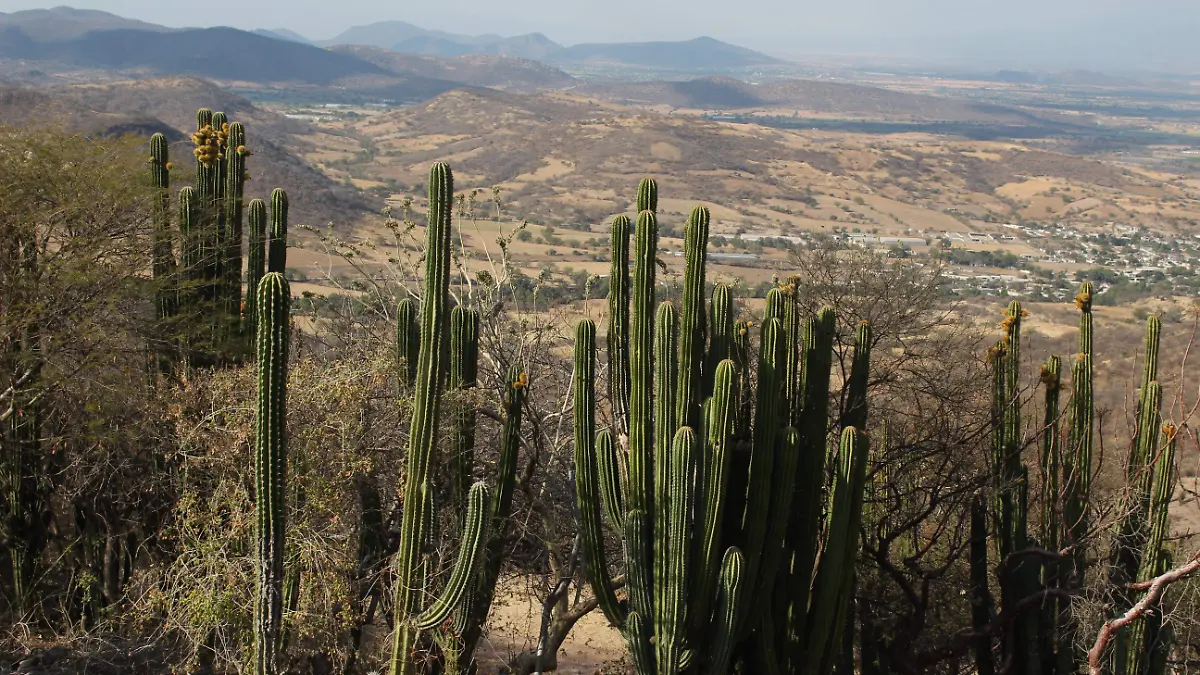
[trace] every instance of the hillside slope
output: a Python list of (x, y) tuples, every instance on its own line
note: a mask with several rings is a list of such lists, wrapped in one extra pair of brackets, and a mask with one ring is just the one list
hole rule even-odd
[(22, 29), (11, 27), (0, 35), (0, 56), (29, 60), (47, 60), (84, 66), (117, 69), (138, 69), (156, 73), (178, 75), (197, 75), (225, 80), (320, 85), (329, 85), (342, 78), (358, 75), (387, 75), (382, 68), (354, 57), (286, 40), (271, 38), (230, 28), (193, 29), (168, 32), (126, 29), (92, 31), (70, 39), (48, 42), (33, 41)]
[(1016, 122), (1027, 120), (1028, 115), (1016, 109), (866, 86), (813, 80), (784, 80), (753, 84), (731, 77), (705, 77), (686, 81), (625, 82), (588, 84), (573, 90), (578, 94), (626, 104), (641, 105), (665, 105), (677, 108), (715, 110), (766, 108), (791, 108), (810, 112), (960, 121)]
[[(628, 208), (629, 191), (643, 175), (655, 175), (672, 200), (663, 202), (664, 223), (680, 223), (694, 200), (714, 204), (714, 232), (755, 231), (762, 233), (856, 228), (896, 234), (971, 230), (974, 219), (1001, 224), (1035, 216), (1070, 220), (1082, 229), (1109, 221), (1154, 224), (1156, 216), (1139, 206), (1144, 198), (1163, 192), (1160, 178), (1137, 169), (1005, 142), (976, 141), (924, 134), (887, 136), (776, 129), (750, 124), (731, 124), (557, 94), (523, 95), (485, 90), (454, 90), (425, 103), (349, 123), (353, 133), (370, 139), (376, 151), (372, 161), (357, 162), (349, 152), (336, 156), (351, 175), (420, 191), (429, 163), (441, 160), (453, 164), (460, 190), (500, 188), (508, 212), (541, 223), (599, 223)], [(1054, 187), (1071, 190), (1071, 198), (1037, 196)], [(332, 149), (316, 154), (328, 162)]]
[(519, 91), (534, 91), (542, 89), (567, 87), (576, 84), (575, 78), (560, 70), (532, 60), (496, 55), (468, 55), (450, 59), (398, 52), (374, 47), (354, 45), (345, 45), (330, 48), (334, 51), (349, 54), (398, 74), (411, 74), (469, 85)]
[(111, 13), (95, 10), (77, 9), (69, 7), (57, 7), (49, 9), (24, 10), (7, 14), (0, 13), (0, 28), (18, 28), (35, 42), (53, 42), (74, 39), (92, 31), (122, 29), (130, 29), (157, 32), (169, 32), (170, 28), (132, 19), (128, 19)]
[(74, 85), (36, 90), (0, 86), (0, 109), (5, 110), (5, 123), (56, 123), (81, 132), (133, 133), (146, 137), (157, 131), (164, 131), (173, 141), (171, 150), (174, 162), (188, 166), (192, 165), (190, 135), (195, 129), (195, 111), (202, 106), (226, 112), (231, 119), (245, 123), (253, 155), (248, 164), (253, 180), (247, 186), (248, 196), (265, 198), (275, 186), (288, 189), (295, 223), (323, 224), (329, 221), (345, 222), (374, 207), (361, 193), (329, 179), (298, 156), (310, 148), (313, 131), (308, 125), (253, 106), (249, 101), (203, 80), (191, 78), (170, 78), (87, 85)]
[(542, 34), (536, 33), (507, 37), (491, 34), (474, 36), (427, 29), (402, 21), (386, 21), (350, 28), (332, 39), (319, 43), (327, 46), (346, 45), (368, 46), (405, 53), (441, 57), (454, 57), (475, 54), (497, 55), (528, 59), (541, 60), (561, 51), (562, 47)]

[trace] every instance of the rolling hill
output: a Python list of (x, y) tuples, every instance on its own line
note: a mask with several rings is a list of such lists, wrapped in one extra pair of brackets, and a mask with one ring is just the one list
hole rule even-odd
[(425, 29), (403, 21), (386, 21), (350, 28), (332, 39), (319, 43), (326, 46), (345, 45), (370, 46), (399, 52), (431, 56), (452, 57), (476, 54), (496, 55), (538, 60), (544, 59), (560, 51), (562, 47), (540, 33), (506, 37), (491, 34), (476, 36), (465, 35)]
[(555, 63), (603, 63), (687, 71), (703, 71), (726, 70), (781, 63), (777, 59), (755, 51), (720, 41), (710, 37), (701, 37), (679, 42), (605, 43), (574, 45), (552, 55), (550, 60)]
[(531, 91), (572, 86), (577, 82), (573, 77), (560, 70), (532, 60), (496, 55), (466, 55), (454, 58), (443, 58), (398, 52), (374, 47), (354, 45), (345, 45), (330, 48), (334, 51), (349, 54), (399, 74), (409, 74), (468, 85), (518, 91)]
[[(91, 31), (69, 39), (42, 42), (35, 40), (19, 27), (11, 26), (0, 34), (0, 55), (18, 59), (50, 61), (80, 66), (142, 71), (176, 75), (196, 75), (220, 79), (259, 82), (285, 82), (316, 85), (329, 85), (342, 78), (358, 75), (386, 75), (387, 71), (375, 65), (350, 56), (290, 41), (271, 38), (231, 28), (190, 29), (167, 32), (124, 28)], [(255, 58), (245, 58), (245, 54), (253, 54)]]
[[(1046, 184), (1075, 186), (1099, 204), (1089, 218), (1143, 222), (1135, 207), (1140, 194), (1158, 184), (1154, 175), (1007, 141), (989, 142), (919, 134), (886, 136), (775, 129), (752, 124), (733, 124), (586, 99), (562, 93), (525, 95), (481, 89), (452, 91), (421, 104), (349, 122), (353, 136), (371, 139), (375, 152), (370, 162), (358, 162), (352, 153), (328, 148), (311, 155), (357, 177), (419, 191), (430, 161), (450, 161), (461, 190), (500, 188), (508, 212), (539, 223), (599, 223), (628, 207), (629, 190), (642, 175), (655, 175), (674, 198), (661, 206), (671, 222), (682, 222), (694, 199), (714, 204), (714, 226), (729, 232), (745, 226), (785, 233), (794, 228), (824, 231), (847, 227), (902, 233), (909, 230), (968, 231), (965, 213), (983, 219), (1024, 207), (1012, 195)], [(1048, 203), (1035, 202), (1043, 212)]]
[(46, 123), (85, 133), (131, 133), (145, 137), (156, 132), (165, 132), (172, 141), (173, 161), (192, 164), (189, 136), (194, 129), (196, 109), (203, 107), (224, 111), (234, 120), (244, 122), (254, 155), (249, 168), (254, 180), (246, 187), (251, 197), (260, 197), (276, 186), (287, 188), (297, 223), (322, 224), (329, 221), (346, 222), (373, 208), (371, 203), (356, 190), (331, 180), (298, 156), (311, 148), (312, 127), (256, 107), (247, 100), (202, 79), (180, 77), (31, 89), (0, 85), (0, 108), (5, 111), (5, 124)]
[(753, 84), (731, 77), (705, 77), (684, 81), (673, 81), (594, 83), (578, 87), (574, 93), (629, 105), (669, 106), (673, 108), (708, 110), (725, 110), (771, 108), (788, 108), (810, 112), (863, 116), (966, 122), (995, 122), (1018, 123), (1028, 121), (1029, 113), (1012, 108), (866, 86), (814, 80), (783, 80)]
[(102, 11), (78, 9), (62, 6), (49, 9), (25, 10), (6, 14), (0, 12), (0, 29), (9, 28), (19, 29), (34, 42), (54, 42), (74, 39), (93, 31), (104, 30), (129, 29), (156, 32), (167, 32), (173, 29), (154, 24), (126, 18)]

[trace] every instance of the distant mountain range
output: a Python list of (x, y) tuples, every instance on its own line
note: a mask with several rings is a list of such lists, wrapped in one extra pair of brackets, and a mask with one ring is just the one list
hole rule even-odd
[(329, 48), (333, 51), (354, 56), (398, 74), (403, 73), (475, 86), (528, 92), (574, 86), (578, 80), (561, 70), (534, 60), (501, 55), (466, 55), (450, 58), (397, 52), (376, 47), (356, 45), (341, 45)]
[(173, 29), (158, 25), (122, 17), (102, 11), (78, 9), (62, 6), (49, 9), (26, 10), (7, 14), (0, 12), (0, 30), (8, 28), (17, 28), (35, 42), (50, 42), (74, 39), (93, 31), (120, 29), (130, 29), (154, 32), (166, 32)]
[(431, 56), (450, 57), (478, 54), (509, 56), (541, 61), (555, 65), (606, 63), (660, 69), (716, 72), (753, 66), (780, 63), (778, 59), (708, 37), (676, 42), (612, 43), (583, 44), (567, 47), (557, 44), (539, 32), (512, 37), (493, 35), (470, 36), (423, 29), (410, 23), (391, 21), (355, 27), (321, 44), (371, 46), (397, 52)]
[(491, 34), (472, 36), (425, 29), (403, 21), (387, 21), (351, 28), (332, 39), (320, 42), (323, 46), (346, 45), (372, 46), (398, 52), (430, 56), (453, 57), (476, 54), (508, 56), (536, 60), (544, 60), (563, 50), (562, 46), (554, 42), (541, 33), (537, 33), (508, 37)]
[[(472, 36), (429, 30), (399, 20), (354, 27), (333, 39), (316, 43), (287, 29), (173, 28), (130, 19), (99, 11), (58, 7), (0, 14), (0, 59), (53, 63), (59, 66), (209, 77), (227, 81), (300, 84), (328, 87), (353, 79), (357, 89), (367, 79), (373, 91), (388, 92), (389, 85), (378, 80), (400, 75), (406, 78), (402, 88), (391, 87), (396, 98), (435, 95), (455, 84), (501, 87), (507, 74), (520, 80), (518, 87), (567, 85), (571, 80), (554, 66), (610, 64), (707, 74), (778, 62), (769, 56), (707, 37), (687, 41), (620, 44), (583, 44), (565, 48), (539, 33), (507, 37), (496, 35)], [(406, 62), (403, 57), (368, 51), (329, 47), (349, 45), (459, 61), (432, 66), (429, 62)], [(463, 59), (484, 56), (494, 60)]]

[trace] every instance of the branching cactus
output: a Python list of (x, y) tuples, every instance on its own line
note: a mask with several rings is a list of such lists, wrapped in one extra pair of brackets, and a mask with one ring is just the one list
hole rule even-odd
[[(772, 291), (767, 316), (759, 328), (759, 349), (751, 349), (752, 323), (735, 319), (729, 287), (717, 286), (709, 303), (704, 296), (709, 213), (697, 206), (686, 223), (682, 308), (656, 299), (657, 185), (646, 180), (639, 186), (631, 287), (628, 291), (615, 279), (628, 268), (628, 258), (614, 256), (609, 325), (609, 393), (623, 391), (616, 364), (628, 358), (628, 432), (617, 414), (614, 429), (596, 430), (596, 326), (588, 319), (578, 325), (575, 342), (574, 393), (576, 484), (586, 575), (602, 612), (624, 634), (638, 675), (726, 674), (738, 663), (759, 672), (830, 672), (848, 614), (853, 562), (858, 550), (867, 457), (866, 434), (847, 424), (836, 447), (828, 449), (828, 405), (834, 317), (831, 310), (809, 323), (806, 392), (799, 392), (801, 328), (793, 285)], [(849, 395), (856, 424), (865, 425), (870, 329), (861, 327)], [(618, 594), (605, 546), (605, 522), (623, 543), (625, 591)], [(613, 254), (628, 252), (626, 220), (619, 216), (614, 232)], [(827, 455), (833, 458), (834, 487), (826, 509), (823, 489)], [(612, 335), (628, 326), (628, 338)]]
[[(1024, 463), (1020, 374), (1021, 322), (1026, 313), (1016, 301), (1004, 312), (1004, 338), (987, 353), (993, 374), (992, 471), (991, 520), (995, 531), (996, 565), (1003, 617), (1000, 656), (1012, 671), (1059, 675), (1077, 672), (1084, 656), (1077, 644), (1070, 599), (1084, 587), (1086, 569), (1094, 434), (1094, 405), (1092, 383), (1094, 287), (1085, 281), (1074, 301), (1081, 312), (1078, 353), (1072, 360), (1072, 393), (1065, 410), (1061, 409), (1062, 359), (1052, 355), (1042, 367), (1038, 380), (1045, 393), (1042, 423), (1036, 433), (1041, 479), (1034, 504), (1029, 504), (1029, 467)], [(1123, 614), (1136, 599), (1129, 586), (1161, 574), (1170, 563), (1167, 548), (1168, 506), (1172, 496), (1176, 428), (1162, 421), (1162, 388), (1157, 380), (1160, 319), (1152, 316), (1147, 323), (1144, 369), (1138, 396), (1137, 419), (1126, 468), (1126, 486), (1106, 576), (1111, 615)], [(1171, 635), (1157, 614), (1139, 619), (1118, 635), (1107, 657), (1110, 670), (1117, 675), (1162, 675)], [(988, 514), (977, 507), (972, 513), (971, 561), (973, 624), (980, 630), (991, 622), (987, 547), (983, 544)], [(976, 668), (981, 673), (997, 672), (990, 639), (983, 630), (977, 639)], [(1037, 551), (1067, 551), (1060, 560)], [(1048, 598), (1032, 605), (1028, 600), (1043, 591)], [(1030, 522), (1039, 540), (1031, 538)]]
[[(454, 387), (473, 387), (476, 369), (478, 318), (472, 310), (450, 307), (449, 276), (454, 181), (449, 167), (439, 163), (431, 167), (424, 290), (419, 327), (415, 323), (415, 303), (401, 303), (399, 310), (398, 343), (402, 364), (416, 344), (415, 379), (412, 385), (412, 419), (403, 494), (400, 544), (394, 562), (394, 589), (395, 627), (389, 671), (394, 675), (412, 675), (429, 672), (471, 672), (475, 647), (491, 604), (502, 561), (503, 547), (515, 484), (522, 406), (529, 378), (517, 368), (507, 375), (499, 475), (494, 492), (480, 481), (468, 489), (461, 518), (463, 537), (451, 575), (438, 597), (426, 608), (419, 590), (427, 583), (422, 553), (433, 536), (434, 491), (431, 467), (438, 440), (444, 394), (440, 389), (449, 376)], [(460, 483), (468, 479), (474, 434), (473, 414), (460, 413), (455, 415), (454, 448), (463, 455), (455, 465)], [(426, 634), (437, 650), (427, 654), (418, 653), (420, 634)], [(419, 337), (405, 334), (413, 328), (419, 329)]]
[[(253, 352), (252, 344), (257, 331), (256, 286), (266, 271), (283, 273), (286, 230), (286, 196), (280, 191), (272, 195), (271, 259), (276, 263), (268, 266), (263, 258), (267, 235), (265, 204), (257, 199), (246, 205), (247, 160), (252, 154), (247, 147), (245, 129), (239, 122), (230, 122), (225, 114), (201, 108), (197, 113), (197, 129), (191, 138), (196, 165), (196, 183), (181, 190), (178, 217), (180, 247), (178, 265), (173, 253), (170, 232), (170, 169), (167, 141), (161, 134), (151, 137), (151, 179), (162, 194), (155, 214), (154, 273), (160, 292), (158, 304), (160, 318), (179, 316), (180, 341), (187, 345), (187, 363), (193, 367), (236, 365)], [(246, 235), (242, 220), (249, 213), (249, 257), (244, 256)], [(244, 263), (246, 286), (242, 285)]]

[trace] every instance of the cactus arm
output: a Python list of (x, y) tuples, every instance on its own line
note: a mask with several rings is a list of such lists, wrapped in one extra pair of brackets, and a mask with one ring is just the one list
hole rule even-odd
[[(474, 453), (476, 416), (475, 405), (470, 392), (476, 388), (477, 379), (479, 318), (477, 312), (457, 305), (451, 313), (450, 350), (451, 357), (448, 389), (459, 396), (454, 409), (452, 440), (452, 446), (449, 459), (452, 498), (460, 517), (463, 512), (474, 466)], [(513, 382), (510, 375), (510, 387)]]
[[(265, 262), (266, 230), (267, 217), (265, 203), (260, 199), (255, 199), (250, 202), (247, 208), (248, 234), (247, 277), (246, 285), (248, 289), (256, 288), (259, 281), (265, 273)], [(248, 293), (246, 302), (245, 317), (245, 330), (248, 335), (255, 335), (257, 323), (257, 309), (256, 294)]]
[[(624, 539), (627, 568), (627, 584), (631, 609), (630, 616), (647, 617), (651, 616), (653, 611), (653, 598), (651, 592), (652, 575), (650, 543), (652, 536), (649, 514), (634, 508), (627, 513), (625, 521)], [(635, 631), (632, 624), (627, 618), (626, 634), (635, 654), (644, 649), (650, 650), (649, 642), (652, 635), (653, 626), (651, 618), (642, 618), (643, 628)]]
[(692, 595), (696, 605), (691, 614), (695, 633), (698, 637), (709, 620), (709, 602), (716, 592), (721, 562), (720, 537), (725, 517), (732, 443), (737, 411), (734, 364), (726, 358), (716, 369), (713, 395), (707, 406), (707, 427), (703, 448), (704, 482), (698, 486), (695, 530), (700, 536), (692, 569), (693, 586)]
[(802, 350), (803, 332), (803, 323), (799, 306), (798, 289), (798, 278), (792, 277), (785, 288), (787, 299), (782, 319), (787, 337), (785, 348), (785, 393), (787, 424), (798, 427), (800, 414), (804, 401), (803, 397), (802, 370), (804, 359)]
[(396, 345), (395, 354), (399, 379), (407, 391), (415, 384), (420, 347), (420, 332), (418, 316), (419, 310), (416, 302), (410, 298), (403, 298), (397, 305), (396, 334)]
[(586, 575), (600, 608), (611, 624), (621, 626), (625, 619), (625, 614), (611, 586), (605, 553), (603, 529), (601, 519), (601, 499), (598, 486), (597, 447), (603, 444), (612, 447), (611, 432), (605, 431), (596, 439), (594, 418), (595, 412), (595, 398), (593, 387), (595, 373), (596, 325), (588, 319), (580, 322), (576, 330), (573, 387), (574, 391), (576, 491)]
[[(653, 336), (653, 316), (655, 296), (655, 253), (657, 249), (657, 225), (653, 212), (645, 211), (639, 215), (635, 240), (635, 263), (633, 287), (630, 361), (631, 369), (629, 455), (629, 479), (626, 494), (630, 511), (626, 518), (625, 529), (627, 571), (631, 608), (644, 620), (648, 631), (653, 627), (653, 596), (651, 585), (653, 578), (653, 541), (654, 439), (653, 400), (654, 389)], [(636, 640), (639, 634), (631, 634)]]
[(840, 646), (838, 617), (844, 615), (850, 588), (847, 578), (851, 575), (859, 546), (859, 526), (861, 518), (863, 489), (865, 485), (865, 471), (869, 450), (867, 440), (854, 427), (847, 427), (843, 432), (837, 457), (838, 465), (835, 473), (831, 504), (827, 520), (828, 540), (817, 571), (808, 628), (805, 672), (824, 675), (832, 664), (832, 655)]
[(427, 230), (425, 289), (422, 306), (422, 335), (412, 416), (401, 528), (401, 540), (397, 554), (394, 605), (397, 627), (394, 631), (390, 669), (391, 675), (413, 675), (415, 667), (410, 657), (416, 641), (416, 633), (409, 619), (416, 611), (419, 596), (413, 592), (420, 578), (420, 551), (426, 537), (431, 505), (429, 466), (436, 443), (436, 430), (439, 418), (441, 402), (438, 390), (444, 375), (443, 353), (448, 297), (451, 220), (453, 205), (453, 178), (448, 166), (438, 163), (431, 168), (429, 183), (430, 196), (429, 223)]
[[(1146, 471), (1152, 474), (1152, 485), (1148, 508), (1145, 543), (1143, 547), (1136, 578), (1138, 582), (1149, 581), (1166, 569), (1164, 562), (1168, 558), (1164, 546), (1169, 533), (1169, 505), (1173, 496), (1174, 482), (1174, 466), (1177, 431), (1173, 425), (1163, 425), (1162, 434), (1163, 451)], [(1152, 615), (1146, 615), (1133, 622), (1126, 631), (1117, 635), (1117, 658), (1124, 656), (1124, 673), (1135, 674), (1145, 672), (1144, 665), (1159, 659), (1154, 637), (1163, 622), (1159, 621), (1160, 626), (1153, 625)], [(1158, 430), (1147, 432), (1156, 434)]]
[(1060, 489), (1060, 477), (1063, 472), (1060, 435), (1060, 398), (1062, 361), (1057, 355), (1051, 355), (1041, 370), (1041, 379), (1045, 392), (1041, 460), (1042, 478), (1041, 499), (1042, 508), (1041, 545), (1051, 550), (1058, 550), (1061, 531), (1058, 504)]
[(991, 637), (986, 631), (992, 619), (992, 600), (988, 584), (988, 553), (987, 506), (985, 496), (981, 493), (974, 496), (971, 506), (970, 536), (971, 614), (972, 627), (978, 635), (974, 639), (974, 658), (977, 675), (991, 675), (995, 672)]
[[(224, 234), (224, 246), (221, 252), (225, 302), (225, 311), (228, 317), (231, 337), (236, 335), (240, 327), (240, 317), (243, 307), (242, 280), (243, 258), (243, 219), (245, 208), (243, 201), (246, 170), (245, 130), (241, 123), (235, 122), (229, 125), (225, 156), (227, 164), (223, 206)], [(254, 294), (254, 288), (248, 288), (247, 296)]]
[(620, 457), (613, 441), (612, 434), (608, 433), (597, 437), (596, 448), (599, 476), (599, 486), (605, 517), (608, 521), (610, 527), (615, 531), (622, 532), (624, 525), (624, 499), (622, 493), (622, 475)]
[[(639, 675), (652, 675), (656, 674), (655, 659), (651, 641), (649, 622), (636, 612), (631, 612), (628, 616), (623, 631), (633, 657), (635, 672)], [(634, 519), (631, 513), (629, 519)]]
[[(170, 174), (169, 145), (164, 134), (153, 134), (150, 143), (151, 155), (150, 159), (152, 182), (158, 193), (155, 206), (152, 271), (156, 286), (156, 301), (159, 319), (164, 320), (174, 316), (177, 310), (175, 293), (168, 286), (175, 271), (176, 265), (170, 230)], [(257, 292), (257, 286), (252, 286), (251, 297)]]
[(670, 663), (661, 659), (665, 654), (663, 640), (666, 623), (672, 619), (667, 606), (669, 601), (667, 595), (673, 591), (668, 569), (671, 532), (669, 526), (671, 516), (672, 462), (678, 359), (676, 348), (679, 328), (677, 315), (670, 301), (659, 304), (655, 325), (656, 358), (655, 432), (655, 450), (653, 466), (654, 484), (653, 511), (647, 514), (652, 516), (653, 538), (653, 567), (652, 588), (654, 607), (649, 619), (655, 635), (659, 637), (658, 646), (659, 664), (664, 667)]
[[(780, 543), (785, 539), (790, 515), (792, 510), (797, 468), (800, 462), (801, 445), (799, 432), (793, 427), (787, 427), (776, 443), (776, 457), (773, 469), (768, 527), (765, 541), (766, 545), (758, 581), (758, 589), (752, 607), (770, 607), (774, 590), (778, 581), (779, 572), (786, 550)], [(773, 642), (764, 635), (764, 642)], [(767, 636), (774, 632), (763, 631)]]
[(287, 282), (278, 274), (264, 276), (257, 289), (258, 303), (264, 312), (257, 336), (258, 403), (256, 420), (255, 465), (258, 570), (255, 612), (255, 675), (273, 675), (278, 672), (277, 659), (282, 624), (285, 536), (287, 503), (286, 480), (287, 469), (286, 398), (290, 320), (289, 310), (290, 296)]
[(695, 462), (697, 439), (693, 429), (681, 426), (673, 440), (672, 454), (665, 463), (669, 468), (668, 488), (664, 504), (668, 513), (666, 526), (665, 549), (660, 549), (663, 558), (661, 579), (655, 579), (655, 592), (659, 593), (660, 603), (656, 610), (656, 643), (658, 672), (663, 675), (674, 675), (679, 672), (686, 640), (687, 627), (688, 559), (690, 553), (689, 522), (693, 506), (692, 472)]
[(618, 434), (625, 435), (629, 433), (629, 414), (630, 364), (629, 358), (630, 328), (629, 320), (630, 298), (629, 252), (631, 225), (628, 216), (620, 215), (613, 219), (611, 237), (612, 245), (608, 308), (609, 312), (607, 334), (609, 369), (608, 381), (609, 395), (613, 412), (614, 425)]
[(289, 199), (285, 191), (278, 188), (271, 192), (271, 223), (268, 243), (267, 266), (269, 272), (285, 273), (286, 267), (287, 236)]
[(785, 635), (797, 636), (790, 640), (788, 660), (796, 665), (804, 662), (804, 647), (802, 638), (808, 630), (808, 613), (821, 527), (821, 517), (825, 483), (825, 453), (829, 414), (828, 394), (836, 317), (832, 309), (824, 308), (818, 315), (805, 321), (802, 351), (804, 355), (803, 384), (804, 405), (800, 415), (802, 450), (801, 462), (798, 472), (797, 498), (789, 528), (788, 541), (794, 557), (787, 587), (790, 605)]
[[(1086, 557), (1085, 541), (1090, 530), (1088, 508), (1090, 496), (1094, 425), (1094, 408), (1092, 386), (1092, 300), (1094, 289), (1090, 282), (1084, 282), (1075, 300), (1081, 312), (1079, 338), (1079, 353), (1072, 365), (1072, 395), (1068, 406), (1069, 412), (1067, 445), (1063, 453), (1063, 545), (1076, 547), (1064, 570), (1064, 583), (1069, 590), (1082, 589), (1086, 579)], [(1069, 632), (1063, 640), (1071, 640)]]
[(859, 429), (867, 429), (869, 372), (873, 334), (870, 324), (864, 321), (857, 328), (851, 372), (847, 384), (847, 404), (842, 426), (852, 426)]
[(657, 215), (658, 195), (658, 189), (657, 182), (653, 179), (648, 177), (642, 179), (639, 184), (637, 193), (636, 208), (639, 214), (648, 211)]
[(717, 367), (722, 361), (732, 358), (731, 352), (733, 335), (734, 315), (731, 289), (727, 285), (719, 284), (714, 287), (710, 303), (709, 322), (709, 345), (704, 374), (704, 394), (712, 395), (713, 381)]
[[(515, 489), (523, 407), (527, 393), (528, 377), (520, 368), (514, 366), (509, 370), (504, 401), (504, 423), (501, 434), (496, 490), (488, 510), (490, 522), (484, 548), (482, 571), (472, 576), (473, 584), (463, 599), (455, 625), (461, 649), (457, 657), (464, 668), (469, 668), (480, 636), (494, 600), (496, 587), (502, 568), (514, 493)], [(474, 364), (467, 364), (468, 371), (465, 377), (475, 378)], [(467, 325), (466, 334), (471, 334), (474, 329)], [(471, 441), (473, 447), (474, 440), (472, 428)], [(471, 407), (472, 427), (474, 411)]]
[(752, 452), (748, 482), (747, 503), (742, 524), (745, 538), (745, 561), (743, 577), (746, 592), (754, 593), (762, 561), (772, 504), (772, 481), (775, 471), (776, 444), (779, 433), (779, 400), (783, 370), (782, 362), (784, 339), (780, 322), (776, 318), (763, 321), (758, 374), (758, 386)]
[(476, 483), (470, 490), (464, 530), (457, 560), (442, 595), (412, 621), (417, 629), (426, 630), (436, 627), (448, 618), (453, 609), (459, 604), (470, 583), (478, 574), (488, 530), (487, 523), (487, 515), (488, 489), (484, 483)]
[(743, 556), (737, 548), (731, 548), (726, 551), (722, 562), (718, 588), (715, 634), (710, 647), (709, 664), (708, 673), (721, 674), (729, 672), (730, 664), (737, 642), (737, 627), (742, 621), (742, 616), (745, 612), (742, 600), (742, 578)]
[(698, 205), (693, 210), (687, 223), (685, 235), (685, 255), (686, 259), (679, 340), (679, 364), (675, 424), (675, 428), (687, 426), (695, 430), (700, 429), (701, 422), (702, 386), (702, 373), (705, 335), (704, 296), (706, 283), (705, 274), (710, 216), (707, 208)]

